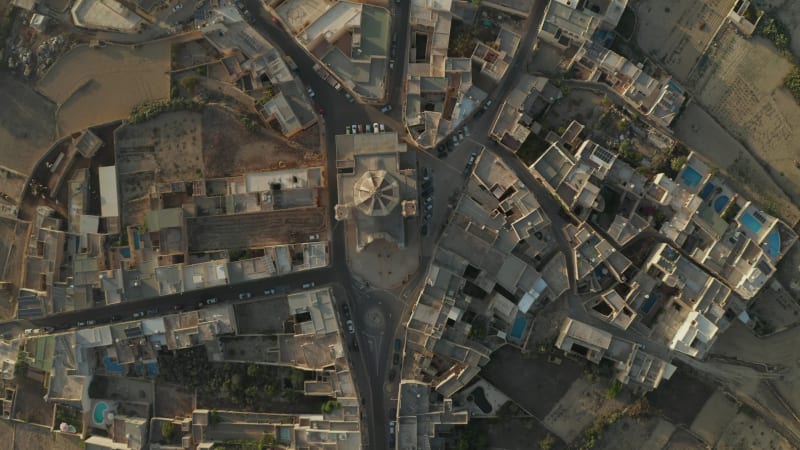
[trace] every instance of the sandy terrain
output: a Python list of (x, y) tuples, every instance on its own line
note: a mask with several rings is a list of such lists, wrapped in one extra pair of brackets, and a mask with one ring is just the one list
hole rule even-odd
[(676, 428), (672, 423), (657, 417), (639, 418), (626, 418), (621, 419), (610, 427), (603, 433), (603, 437), (594, 448), (598, 450), (619, 450), (660, 449), (666, 445)]
[(301, 133), (291, 140), (287, 140), (271, 130), (263, 130), (257, 133), (252, 133), (243, 128), (238, 118), (229, 112), (218, 108), (206, 108), (203, 113), (203, 152), (207, 178), (234, 176), (247, 172), (253, 172), (261, 170), (274, 170), (304, 166), (319, 165), (323, 159), (319, 149), (319, 140), (318, 127), (313, 127)]
[(796, 202), (800, 199), (800, 169), (796, 168), (794, 162), (800, 158), (800, 151), (796, 144), (800, 136), (797, 125), (800, 120), (800, 106), (782, 86), (782, 81), (791, 68), (791, 64), (765, 39), (757, 37), (746, 40), (735, 34), (731, 28), (725, 28), (719, 35), (708, 55), (709, 63), (693, 76), (695, 97), (733, 136), (746, 144), (764, 163), (772, 168), (770, 175)]
[(58, 133), (62, 135), (78, 131), (88, 126), (127, 117), (132, 107), (143, 102), (168, 97), (170, 86), (169, 72), (170, 66), (170, 42), (162, 42), (133, 49), (121, 46), (112, 46), (96, 49), (83, 46), (74, 49), (62, 57), (39, 83), (39, 90), (61, 107), (58, 112)]
[[(19, 287), (22, 267), (20, 263), (24, 250), (28, 231), (29, 223), (6, 218), (0, 218), (0, 280), (7, 281)], [(0, 297), (0, 319), (9, 319), (14, 316), (15, 306), (13, 298), (4, 295)]]
[(569, 390), (543, 420), (544, 425), (552, 432), (566, 442), (571, 442), (580, 436), (581, 432), (598, 418), (623, 408), (625, 405), (619, 398), (609, 399), (603, 394), (606, 386), (599, 384), (592, 384), (582, 377), (573, 382)]
[(642, 49), (661, 63), (680, 81), (685, 81), (736, 0), (643, 0), (633, 5), (637, 16), (637, 24), (636, 41)]
[(6, 444), (13, 442), (13, 446), (5, 447), (14, 450), (35, 450), (48, 449), (71, 450), (78, 450), (84, 448), (78, 436), (60, 433), (55, 433), (50, 431), (49, 427), (43, 427), (29, 424), (10, 422), (3, 420), (3, 425), (0, 429), (0, 441)]
[(722, 434), (716, 448), (721, 449), (757, 449), (772, 450), (791, 449), (795, 448), (786, 439), (771, 428), (764, 421), (753, 417), (741, 411), (729, 424), (725, 431)]
[[(55, 115), (55, 106), (45, 98), (35, 92), (26, 85), (9, 78), (5, 75), (0, 75), (0, 134), (0, 165), (27, 176), (32, 171), (37, 161), (45, 152), (51, 142), (55, 137), (55, 129), (52, 122)], [(10, 196), (15, 191), (11, 188), (6, 188), (0, 178), (0, 191), (7, 192)]]

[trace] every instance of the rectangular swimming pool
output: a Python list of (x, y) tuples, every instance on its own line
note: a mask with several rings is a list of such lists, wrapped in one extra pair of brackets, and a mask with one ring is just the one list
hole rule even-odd
[(681, 176), (683, 182), (686, 186), (690, 187), (694, 187), (698, 186), (703, 176), (692, 167), (687, 165), (684, 169)]
[(762, 228), (763, 224), (759, 221), (750, 213), (745, 213), (741, 216), (740, 220), (743, 225), (750, 229), (753, 233), (758, 234)]

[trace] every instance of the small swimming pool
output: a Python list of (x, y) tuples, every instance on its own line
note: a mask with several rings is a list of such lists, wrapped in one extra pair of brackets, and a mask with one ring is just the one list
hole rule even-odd
[(698, 186), (703, 176), (692, 167), (687, 165), (684, 169), (681, 176), (683, 182), (686, 186), (690, 187), (694, 187)]
[(521, 339), (523, 333), (527, 322), (524, 316), (519, 316), (515, 321), (513, 325), (510, 333), (510, 337), (517, 339)]
[(657, 295), (650, 294), (649, 298), (647, 298), (641, 309), (643, 313), (647, 314), (652, 308), (657, 299)]
[(707, 200), (709, 198), (715, 187), (712, 183), (708, 182), (704, 186), (699, 195), (703, 200)]
[(96, 425), (103, 425), (105, 421), (105, 414), (108, 407), (107, 402), (100, 402), (96, 403), (94, 408), (93, 415), (93, 420)]
[(773, 259), (777, 259), (780, 254), (781, 244), (780, 233), (774, 228), (768, 237), (767, 244), (768, 253)]
[(726, 195), (719, 195), (714, 201), (714, 210), (719, 214), (723, 213), (722, 212), (728, 204), (730, 200), (730, 198)]
[(740, 219), (741, 223), (752, 231), (753, 233), (758, 234), (762, 228), (763, 224), (756, 219), (752, 214), (748, 212), (743, 214)]

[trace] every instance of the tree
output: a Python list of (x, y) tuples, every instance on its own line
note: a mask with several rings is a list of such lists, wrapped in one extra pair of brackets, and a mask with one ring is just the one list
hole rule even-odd
[(27, 354), (23, 349), (18, 352), (17, 360), (14, 369), (14, 375), (18, 377), (24, 376), (27, 372), (29, 365), (27, 359)]
[(194, 94), (199, 82), (199, 78), (192, 76), (188, 76), (181, 78), (180, 83), (189, 93)]
[(323, 404), (321, 408), (322, 413), (326, 414), (330, 414), (331, 413), (335, 410), (341, 408), (342, 406), (338, 401), (334, 400), (329, 400), (324, 403)]
[(555, 439), (553, 435), (549, 433), (545, 437), (538, 442), (539, 449), (542, 450), (550, 450), (555, 443)]
[(167, 421), (162, 425), (161, 432), (163, 438), (168, 441), (171, 441), (175, 430), (174, 424), (171, 421)]
[(254, 364), (250, 364), (247, 369), (247, 375), (251, 377), (256, 377), (258, 373), (258, 366)]
[(681, 170), (681, 169), (685, 164), (687, 160), (688, 159), (684, 156), (680, 156), (680, 157), (673, 158), (671, 161), (671, 169), (676, 173)]

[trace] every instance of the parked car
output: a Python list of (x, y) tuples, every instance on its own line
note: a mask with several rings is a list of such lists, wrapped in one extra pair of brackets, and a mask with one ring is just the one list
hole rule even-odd
[(379, 129), (380, 127), (380, 132), (385, 132), (386, 128), (385, 130), (385, 125), (382, 123), (380, 123)]
[(350, 127), (352, 127), (352, 132), (353, 134), (357, 134), (358, 132), (358, 126), (355, 124), (354, 124)]
[(350, 334), (354, 334), (355, 333), (354, 324), (352, 320), (348, 319), (346, 322), (346, 324), (348, 331)]
[(84, 327), (88, 324), (84, 321), (80, 321), (77, 323), (77, 327)]
[(492, 100), (489, 100), (484, 104), (483, 109), (483, 110), (487, 110), (491, 107), (492, 103)]
[(426, 167), (422, 167), (421, 172), (422, 177), (423, 181), (426, 181), (430, 179), (430, 170)]
[(425, 210), (430, 211), (433, 209), (433, 205), (432, 203), (428, 203), (425, 208)]
[(306, 282), (308, 283), (304, 283), (302, 286), (303, 289), (309, 289), (315, 286), (315, 282)]
[(402, 343), (401, 339), (395, 339), (394, 343), (394, 347), (395, 351), (399, 352), (400, 351), (402, 347)]
[(313, 234), (308, 236), (310, 241), (315, 241), (320, 239), (320, 235), (318, 234)]
[(157, 308), (150, 308), (152, 309), (148, 309), (146, 312), (147, 315), (155, 315), (159, 313), (159, 309)]
[(350, 317), (350, 309), (348, 305), (347, 304), (343, 304), (342, 307), (343, 312), (345, 317), (348, 318)]
[(266, 296), (270, 296), (276, 294), (276, 290), (273, 288), (268, 289), (264, 290), (264, 295)]
[(350, 125), (347, 125), (346, 128), (346, 134), (351, 134), (351, 130)]
[(121, 320), (123, 318), (119, 315), (115, 315), (117, 314), (110, 316), (110, 319), (112, 322)]
[(174, 307), (173, 305), (173, 310), (178, 311), (180, 311), (184, 309), (184, 306), (182, 305), (175, 305)]
[[(219, 301), (218, 300), (217, 298), (210, 298), (206, 300), (206, 304), (210, 305), (215, 304)], [(240, 294), (240, 298), (242, 298), (242, 295), (244, 294)], [(247, 298), (249, 298), (249, 293), (248, 296)]]
[(358, 127), (359, 133), (364, 133), (364, 128), (363, 124), (358, 124)]
[(371, 124), (366, 124), (366, 131), (367, 133), (371, 133), (372, 132), (372, 128)]
[(379, 123), (376, 122), (372, 124), (373, 132), (374, 133), (376, 134), (380, 132), (380, 127)]
[(387, 104), (381, 110), (382, 113), (387, 113), (391, 111), (392, 109), (391, 105)]
[(354, 103), (355, 100), (354, 99), (349, 93), (345, 93), (345, 96), (349, 103)]
[(427, 236), (428, 232), (428, 226), (427, 224), (423, 224), (420, 229), (420, 234), (423, 236)]
[(239, 294), (239, 299), (242, 300), (250, 299), (251, 297), (251, 293), (247, 292), (245, 292)]
[(428, 197), (424, 198), (424, 203), (427, 204), (432, 203), (433, 201), (432, 195)]
[(307, 91), (311, 99), (312, 97), (312, 100), (315, 96), (316, 95), (312, 88), (308, 87), (310, 88), (307, 88)]
[(393, 359), (392, 361), (394, 365), (399, 365), (400, 361), (401, 358), (399, 353), (395, 352), (393, 355)]
[(464, 135), (469, 138), (470, 134), (468, 126), (464, 126), (463, 129)]
[(136, 312), (133, 314), (133, 318), (140, 318), (145, 316), (145, 312)]
[(205, 302), (201, 301), (197, 303), (196, 309), (199, 309), (204, 307), (205, 306)]

